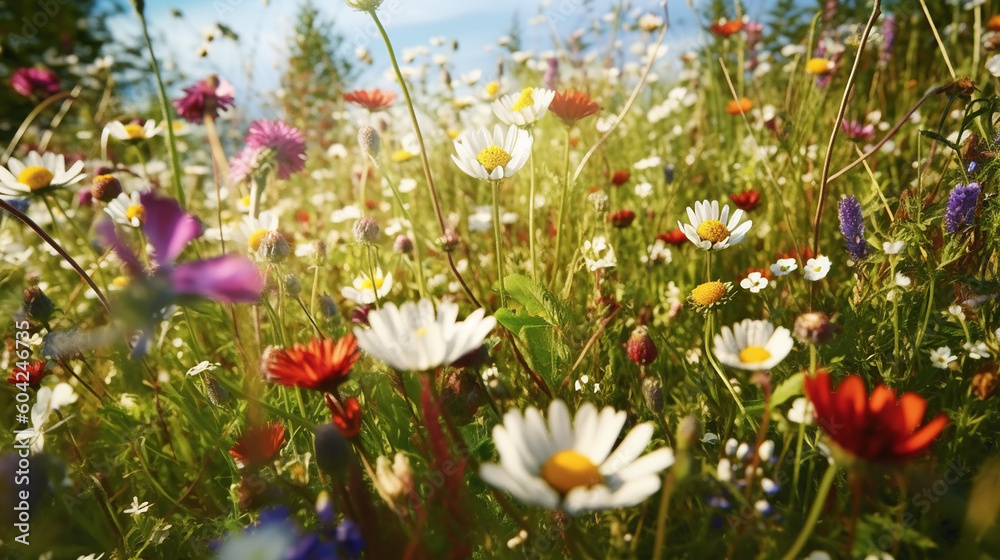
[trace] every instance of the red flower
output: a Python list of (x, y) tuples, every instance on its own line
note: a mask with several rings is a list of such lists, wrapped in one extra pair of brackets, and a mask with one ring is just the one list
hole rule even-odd
[(284, 442), (285, 428), (280, 422), (266, 425), (249, 427), (229, 451), (230, 455), (246, 468), (257, 469), (262, 467), (273, 461)]
[(656, 237), (664, 242), (675, 246), (680, 246), (688, 241), (686, 236), (680, 228), (675, 228), (675, 229), (661, 234)]
[(627, 228), (632, 224), (636, 216), (632, 210), (628, 209), (623, 209), (608, 214), (608, 220), (617, 228)]
[[(30, 363), (26, 369), (15, 368), (11, 375), (6, 381), (13, 385), (19, 383), (26, 382), (30, 388), (38, 388), (41, 382), (48, 373), (47, 369), (48, 361), (44, 360), (41, 360)], [(27, 380), (23, 374), (19, 376), (19, 372), (23, 372), (27, 374)]]
[(745, 211), (752, 211), (760, 206), (760, 192), (756, 190), (746, 190), (739, 193), (733, 193), (729, 195), (732, 202), (739, 208)]
[(354, 397), (349, 397), (342, 402), (328, 394), (326, 397), (326, 403), (332, 414), (332, 421), (337, 427), (344, 437), (349, 438), (356, 436), (359, 432), (361, 427), (362, 419), (361, 409), (359, 401)]
[(905, 393), (897, 399), (893, 390), (883, 385), (877, 386), (868, 398), (863, 380), (857, 375), (848, 376), (834, 392), (831, 388), (830, 374), (823, 372), (813, 376), (807, 376), (804, 383), (805, 392), (815, 407), (817, 420), (822, 429), (838, 448), (856, 459), (879, 463), (889, 463), (906, 461), (924, 453), (949, 422), (947, 416), (942, 413), (921, 427), (926, 409), (926, 399), (914, 393)]
[(579, 120), (595, 114), (600, 110), (600, 106), (585, 93), (572, 89), (557, 92), (549, 106), (549, 110), (565, 123), (567, 126), (571, 126)]
[(344, 100), (364, 108), (371, 112), (377, 112), (390, 106), (396, 98), (395, 93), (378, 89), (370, 90), (356, 90), (344, 94)]
[(777, 259), (786, 259), (790, 258), (798, 260), (804, 263), (809, 259), (814, 257), (814, 254), (810, 246), (806, 245), (797, 250), (793, 249), (789, 251), (783, 252), (777, 254)]
[(264, 361), (263, 370), (268, 380), (287, 386), (298, 387), (329, 392), (335, 391), (338, 386), (345, 381), (351, 368), (360, 355), (355, 337), (349, 334), (338, 341), (330, 339), (312, 339), (306, 346), (296, 343), (293, 347), (277, 350), (268, 354)]
[(724, 19), (710, 25), (709, 29), (711, 33), (721, 37), (728, 37), (741, 31), (744, 26), (744, 22), (741, 20), (724, 20)]
[(611, 181), (614, 186), (619, 187), (629, 181), (630, 177), (630, 172), (626, 170), (616, 170), (612, 176)]

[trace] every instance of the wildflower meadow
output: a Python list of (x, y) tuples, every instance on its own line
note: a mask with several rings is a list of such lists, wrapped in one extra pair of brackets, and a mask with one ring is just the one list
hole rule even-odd
[[(611, 559), (1000, 559), (1000, 407), (998, 401), (1000, 222), (1000, 0), (548, 0), (502, 3), (379, 0), (182, 2), (17, 0), (0, 5), (0, 373), (0, 559), (54, 560)], [(454, 34), (416, 36), (422, 15), (450, 13)], [(279, 65), (253, 65), (258, 51), (279, 52)], [(281, 45), (253, 35), (281, 28)], [(256, 32), (233, 24), (253, 16)]]

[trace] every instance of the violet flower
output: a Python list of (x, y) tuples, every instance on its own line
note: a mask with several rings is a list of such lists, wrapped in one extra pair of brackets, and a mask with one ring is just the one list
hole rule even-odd
[(880, 50), (880, 65), (884, 67), (891, 61), (895, 41), (896, 21), (894, 15), (888, 14), (883, 21), (882, 30), (883, 39)]
[(58, 77), (52, 70), (32, 67), (30, 67), (16, 69), (11, 76), (11, 85), (14, 90), (21, 95), (27, 97), (46, 97), (54, 94), (60, 91), (61, 87), (60, 81)]
[(981, 193), (981, 186), (974, 182), (967, 185), (958, 185), (950, 192), (944, 219), (946, 233), (953, 233), (973, 223), (978, 204), (978, 200)]
[(868, 256), (868, 249), (866, 240), (861, 205), (855, 196), (850, 196), (840, 201), (839, 208), (840, 230), (844, 237), (848, 255), (855, 262), (860, 262)]
[(858, 121), (850, 121), (845, 119), (841, 123), (841, 128), (844, 133), (851, 141), (858, 142), (870, 142), (874, 140), (875, 136), (874, 124), (863, 124)]
[(245, 142), (245, 146), (230, 162), (230, 177), (233, 182), (240, 182), (268, 163), (272, 164), (278, 178), (284, 180), (304, 168), (306, 147), (304, 137), (298, 129), (287, 124), (280, 120), (269, 121), (259, 120), (251, 123)]
[(192, 123), (202, 123), (205, 114), (217, 119), (220, 110), (225, 110), (232, 106), (234, 101), (235, 90), (229, 82), (214, 75), (210, 76), (190, 87), (183, 89), (185, 96), (172, 102), (179, 116)]

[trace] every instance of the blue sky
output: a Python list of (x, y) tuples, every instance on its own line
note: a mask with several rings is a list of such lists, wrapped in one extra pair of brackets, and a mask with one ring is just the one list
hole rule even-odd
[[(234, 83), (239, 97), (256, 107), (278, 87), (296, 12), (303, 0), (147, 0), (146, 14), (159, 48), (159, 58), (178, 65), (193, 78), (216, 72)], [(385, 0), (379, 13), (399, 53), (404, 48), (419, 45), (430, 47), (427, 41), (435, 35), (458, 41), (461, 49), (452, 55), (453, 77), (477, 68), (483, 70), (484, 79), (492, 79), (497, 59), (496, 40), (509, 31), (515, 12), (521, 21), (522, 48), (536, 52), (552, 49), (551, 36), (553, 26), (563, 38), (572, 30), (587, 26), (592, 18), (605, 14), (617, 2), (613, 0)], [(314, 0), (322, 11), (332, 17), (350, 50), (359, 45), (368, 47), (375, 62), (359, 81), (366, 86), (390, 86), (383, 74), (389, 64), (380, 39), (366, 14), (354, 11), (338, 0)], [(701, 38), (694, 14), (686, 1), (669, 0), (672, 26), (667, 42), (670, 47), (669, 60), (676, 60), (678, 54), (697, 45)], [(217, 22), (222, 23), (240, 35), (240, 43), (218, 39), (209, 45), (209, 55), (200, 59), (196, 53), (204, 43), (204, 32)], [(630, 1), (632, 10), (659, 12), (658, 2), (654, 0)], [(760, 15), (768, 0), (749, 0), (747, 11), (751, 16)], [(528, 25), (529, 19), (544, 13), (549, 21), (539, 25)], [(170, 16), (175, 8), (184, 15), (180, 19)], [(696, 7), (706, 0), (695, 0)]]

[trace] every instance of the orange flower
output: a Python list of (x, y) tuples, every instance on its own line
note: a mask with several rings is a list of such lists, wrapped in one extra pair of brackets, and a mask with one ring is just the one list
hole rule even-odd
[(230, 455), (242, 464), (243, 468), (258, 469), (273, 461), (284, 442), (285, 428), (280, 422), (266, 425), (249, 427), (229, 451)]
[(733, 193), (729, 195), (732, 202), (739, 208), (745, 211), (751, 211), (759, 207), (760, 203), (760, 192), (756, 190), (746, 190), (739, 193)]
[(1000, 13), (991, 17), (987, 22), (986, 27), (991, 31), (1000, 32)]
[(392, 104), (396, 97), (395, 93), (378, 89), (370, 90), (356, 90), (344, 94), (344, 100), (364, 108), (371, 112), (379, 111), (388, 107)]
[(680, 228), (674, 228), (676, 229), (658, 235), (657, 238), (669, 244), (676, 246), (680, 246), (688, 241), (686, 236)]
[(905, 393), (897, 399), (893, 390), (883, 385), (877, 386), (868, 398), (863, 380), (857, 375), (848, 376), (834, 392), (831, 388), (830, 373), (822, 372), (814, 376), (807, 376), (804, 382), (805, 393), (815, 407), (817, 422), (838, 450), (842, 451), (851, 459), (884, 464), (906, 461), (924, 453), (949, 422), (947, 417), (943, 412), (921, 427), (926, 409), (926, 399), (914, 393)]
[(44, 360), (39, 360), (28, 365), (26, 369), (15, 368), (12, 373), (7, 382), (14, 385), (22, 382), (33, 388), (38, 388), (41, 382), (49, 372), (47, 371), (48, 361)]
[(744, 23), (741, 19), (733, 20), (728, 20), (722, 19), (716, 23), (713, 23), (709, 28), (710, 32), (721, 37), (728, 37), (741, 31), (744, 27)]
[(753, 102), (749, 99), (745, 97), (738, 100), (730, 100), (726, 106), (726, 112), (731, 115), (739, 115), (750, 111), (753, 107)]
[(549, 110), (565, 123), (567, 126), (571, 126), (579, 120), (595, 114), (599, 111), (600, 106), (585, 93), (572, 89), (557, 92), (549, 106)]
[(360, 355), (355, 337), (349, 334), (338, 341), (330, 339), (312, 339), (305, 347), (297, 343), (291, 348), (281, 349), (268, 353), (264, 359), (263, 370), (268, 380), (287, 386), (298, 387), (328, 392), (335, 391), (338, 386), (345, 381), (351, 368)]
[(342, 402), (328, 394), (325, 399), (327, 407), (331, 410), (333, 423), (339, 430), (344, 437), (349, 438), (356, 436), (360, 430), (362, 421), (361, 409), (359, 401), (354, 397), (349, 397)]

